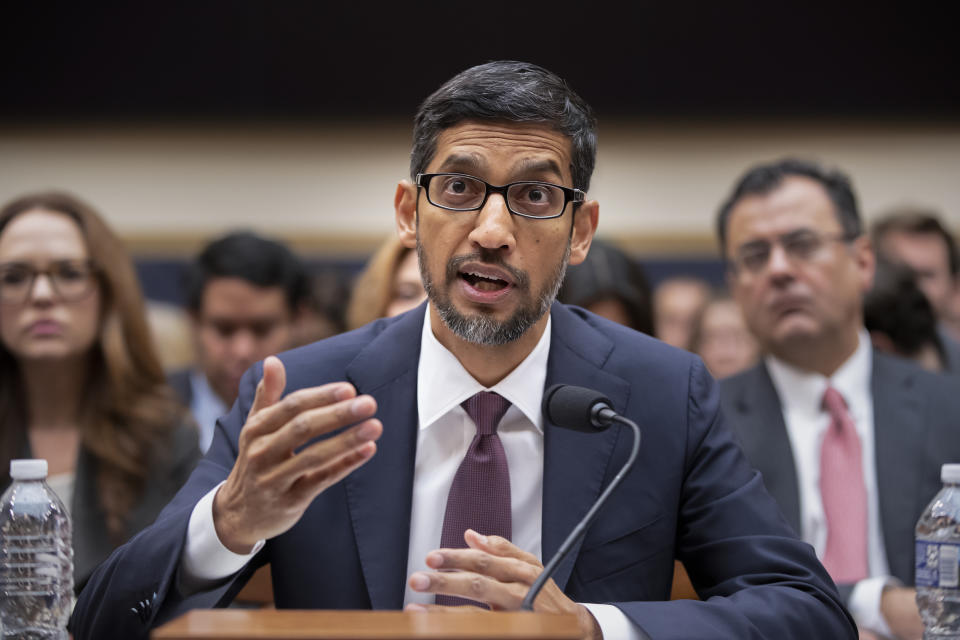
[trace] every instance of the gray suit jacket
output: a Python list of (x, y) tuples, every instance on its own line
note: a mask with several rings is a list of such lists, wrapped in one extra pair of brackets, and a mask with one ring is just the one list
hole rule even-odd
[[(874, 352), (871, 387), (874, 405), (875, 451), (879, 508), (885, 548), (891, 574), (911, 586), (914, 581), (914, 527), (922, 511), (941, 486), (939, 475), (942, 463), (960, 462), (960, 394), (956, 393), (955, 381), (923, 370), (904, 360)], [(749, 370), (721, 382), (721, 402), (730, 426), (738, 437), (749, 460), (762, 474), (766, 488), (777, 501), (790, 524), (799, 532), (801, 519), (799, 490), (795, 462), (783, 417), (781, 403), (766, 367), (762, 363)], [(839, 585), (844, 596), (848, 596), (853, 585)]]

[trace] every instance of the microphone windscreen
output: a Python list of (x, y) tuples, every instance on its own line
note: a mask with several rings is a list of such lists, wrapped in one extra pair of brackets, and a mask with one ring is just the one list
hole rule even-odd
[(611, 404), (610, 400), (597, 391), (582, 387), (558, 384), (551, 387), (544, 394), (542, 405), (542, 411), (548, 421), (560, 427), (590, 433), (594, 433), (604, 428), (593, 423), (593, 409), (598, 403), (610, 408)]

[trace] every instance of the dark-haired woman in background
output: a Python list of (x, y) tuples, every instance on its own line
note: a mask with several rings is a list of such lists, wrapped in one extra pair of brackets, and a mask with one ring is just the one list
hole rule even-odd
[(144, 313), (144, 303), (131, 260), (117, 237), (88, 205), (67, 194), (51, 192), (23, 196), (0, 209), (0, 491), (9, 483), (9, 460), (26, 456), (48, 459), (49, 482), (67, 506), (73, 520), (75, 580), (78, 592), (95, 566), (109, 555), (111, 550), (151, 522), (190, 474), (198, 456), (196, 431), (168, 388), (151, 340)]

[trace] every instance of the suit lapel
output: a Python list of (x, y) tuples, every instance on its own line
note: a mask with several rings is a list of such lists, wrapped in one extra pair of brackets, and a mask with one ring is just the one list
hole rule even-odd
[(738, 379), (730, 412), (726, 417), (739, 437), (749, 460), (761, 472), (766, 488), (778, 503), (785, 517), (798, 534), (802, 534), (799, 489), (794, 458), (779, 398), (765, 365), (762, 363)]
[(871, 388), (874, 404), (875, 471), (881, 524), (886, 552), (892, 575), (903, 578), (911, 576), (910, 555), (903, 551), (912, 547), (915, 522), (905, 515), (920, 512), (915, 502), (920, 492), (919, 484), (922, 473), (893, 473), (896, 468), (919, 469), (929, 462), (924, 458), (922, 448), (926, 440), (921, 408), (917, 394), (910, 392), (914, 381), (909, 369), (892, 360), (874, 352)]
[(358, 392), (373, 395), (378, 403), (377, 416), (384, 426), (375, 457), (345, 478), (348, 505), (366, 585), (373, 609), (398, 609), (402, 606), (408, 556), (413, 477), (416, 452), (417, 426), (416, 383), (424, 313), (422, 306), (389, 325), (362, 350), (346, 370), (347, 379), (355, 385)]
[[(621, 427), (613, 427), (602, 433), (587, 434), (559, 428), (545, 420), (544, 429), (545, 444), (544, 457), (542, 552), (545, 564), (600, 494), (604, 478), (612, 473), (608, 468), (611, 456), (620, 438)], [(630, 390), (627, 381), (600, 369), (614, 347), (613, 342), (561, 305), (554, 305), (552, 312), (552, 334), (546, 381), (547, 388), (554, 384), (571, 384), (595, 389), (605, 394), (619, 413), (625, 411)], [(554, 580), (562, 590), (569, 578), (582, 541), (581, 537), (554, 575)]]

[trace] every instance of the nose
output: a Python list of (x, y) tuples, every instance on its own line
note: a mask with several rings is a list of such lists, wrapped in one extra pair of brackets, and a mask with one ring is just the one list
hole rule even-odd
[(767, 271), (770, 276), (776, 279), (781, 279), (787, 277), (792, 277), (793, 273), (794, 265), (792, 261), (783, 246), (779, 243), (774, 243), (770, 250), (770, 254), (767, 265)]
[(48, 302), (52, 300), (55, 294), (52, 283), (48, 274), (42, 273), (38, 273), (35, 278), (30, 292), (29, 299), (34, 302)]
[(230, 341), (230, 350), (232, 355), (236, 360), (251, 364), (256, 360), (257, 341), (252, 331), (248, 329), (240, 329), (235, 332)]
[(492, 250), (503, 250), (509, 253), (514, 249), (516, 242), (514, 232), (514, 216), (510, 212), (502, 194), (494, 193), (489, 196), (483, 207), (478, 213), (474, 227), (469, 236), (470, 241), (485, 249)]

